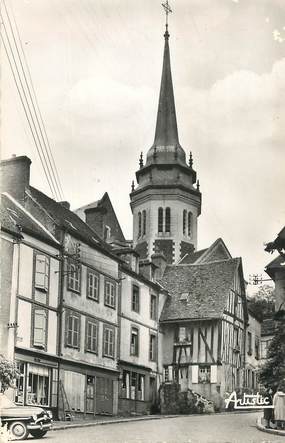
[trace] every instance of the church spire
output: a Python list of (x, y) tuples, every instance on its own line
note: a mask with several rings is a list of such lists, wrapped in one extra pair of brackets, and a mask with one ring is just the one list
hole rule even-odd
[(166, 30), (164, 35), (165, 41), (162, 73), (160, 91), (158, 110), (157, 116), (155, 136), (154, 145), (159, 146), (179, 145), (176, 115), (174, 96), (170, 60), (169, 42), (168, 21), (168, 15), (171, 11), (171, 10), (167, 0), (163, 5), (166, 15)]

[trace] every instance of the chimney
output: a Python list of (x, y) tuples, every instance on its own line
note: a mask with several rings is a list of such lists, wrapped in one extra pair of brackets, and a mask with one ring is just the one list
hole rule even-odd
[(22, 156), (16, 157), (14, 154), (11, 158), (1, 161), (1, 192), (6, 192), (8, 193), (17, 200), (23, 203), (24, 202), (25, 192), (26, 187), (28, 187), (30, 183), (30, 170), (31, 160), (26, 156)]
[(60, 201), (59, 204), (65, 208), (69, 210), (70, 210), (70, 203), (67, 201)]
[(157, 268), (156, 273), (156, 279), (158, 279), (162, 278), (163, 275), (167, 264), (167, 261), (165, 255), (161, 252), (157, 252), (153, 254), (152, 253), (151, 259), (153, 264), (156, 265)]

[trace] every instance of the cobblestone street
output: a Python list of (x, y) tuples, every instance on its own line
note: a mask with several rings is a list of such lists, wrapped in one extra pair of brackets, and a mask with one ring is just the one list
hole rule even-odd
[(51, 432), (42, 440), (32, 440), (40, 442), (60, 443), (64, 442), (73, 443), (108, 443), (106, 442), (130, 443), (214, 443), (285, 443), (285, 438), (272, 435), (257, 430), (255, 425), (259, 413), (242, 413), (240, 414), (228, 414), (200, 416), (179, 417), (145, 421), (113, 424)]

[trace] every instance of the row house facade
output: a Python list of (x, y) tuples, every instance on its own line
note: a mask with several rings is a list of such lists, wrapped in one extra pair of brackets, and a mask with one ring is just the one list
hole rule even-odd
[[(15, 393), (15, 401), (19, 404), (38, 405), (51, 407), (59, 418), (70, 418), (74, 415), (115, 414), (133, 411), (146, 411), (150, 406), (159, 382), (158, 353), (159, 330), (158, 326), (161, 286), (139, 273), (137, 253), (135, 265), (129, 264), (127, 255), (117, 253), (107, 244), (85, 223), (69, 209), (67, 202), (58, 203), (29, 185), (30, 160), (26, 157), (17, 157), (2, 162), (2, 243), (9, 258), (4, 275), (7, 285), (3, 306), (9, 307), (1, 319), (1, 342), (5, 343), (8, 335), (10, 340), (4, 354), (17, 361), (21, 375)], [(17, 187), (15, 177), (26, 177), (26, 182)]]

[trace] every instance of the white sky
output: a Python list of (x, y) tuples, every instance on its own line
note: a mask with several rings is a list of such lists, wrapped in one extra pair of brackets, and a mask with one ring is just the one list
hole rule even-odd
[[(170, 17), (170, 47), (180, 143), (187, 153), (192, 150), (203, 197), (198, 236), (199, 249), (208, 246), (218, 237), (223, 238), (233, 256), (242, 256), (246, 279), (248, 273), (261, 272), (272, 257), (263, 251), (263, 242), (272, 240), (285, 224), (285, 148), (285, 40), (285, 19), (284, 0), (172, 0), (171, 5), (174, 12)], [(60, 175), (66, 198), (74, 209), (97, 199), (108, 191), (125, 234), (130, 239), (132, 235), (132, 218), (129, 206), (129, 194), (141, 151), (145, 154), (153, 143), (162, 63), (164, 19), (160, 0), (6, 0), (7, 5), (13, 9), (24, 46), (41, 110)], [(2, 158), (25, 154), (32, 159), (32, 184), (45, 192), (49, 192), (5, 56), (2, 50)], [(273, 39), (273, 30), (279, 30), (281, 38)]]

